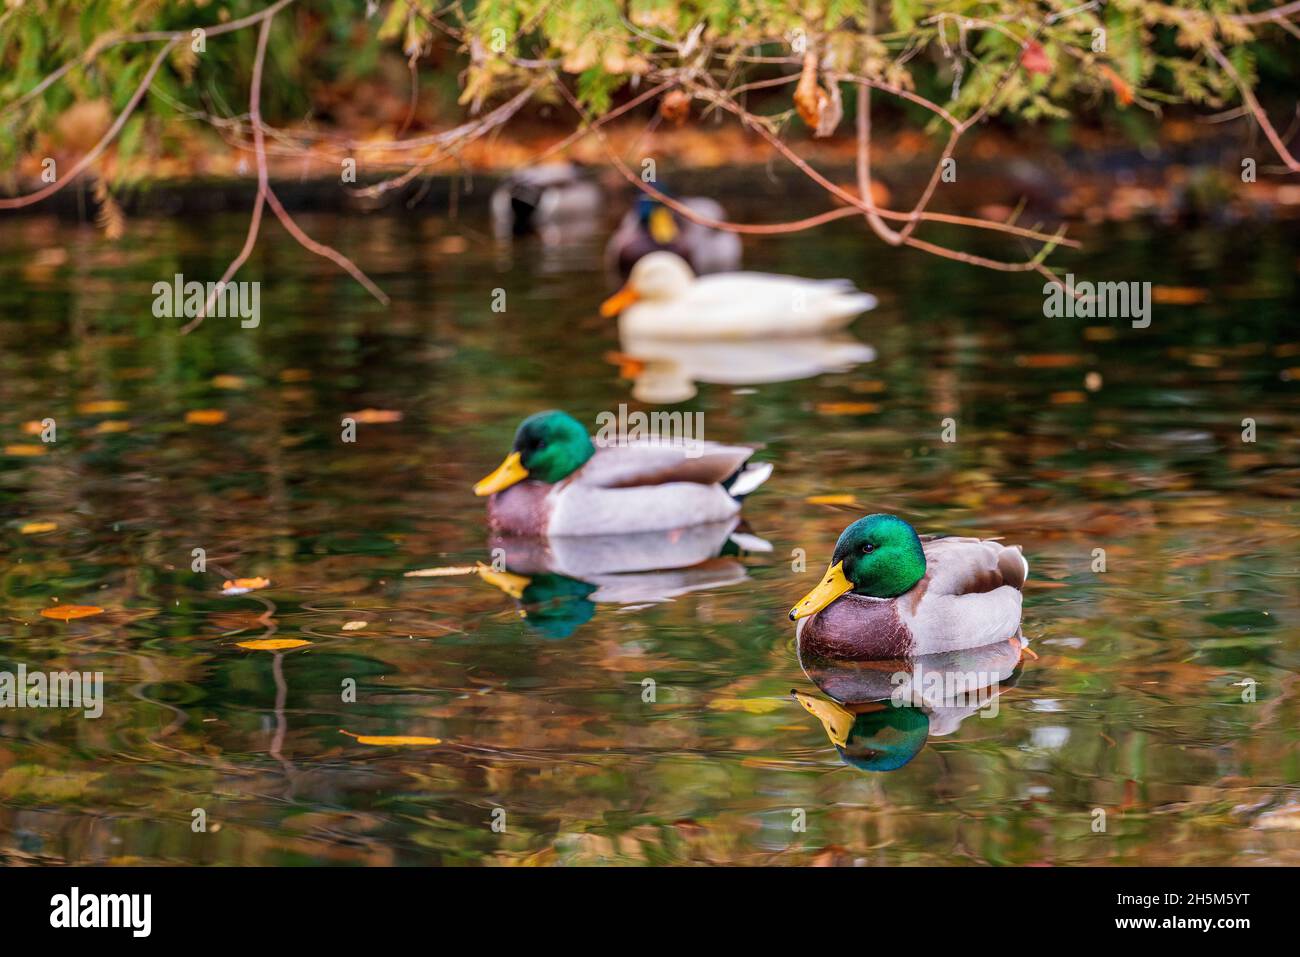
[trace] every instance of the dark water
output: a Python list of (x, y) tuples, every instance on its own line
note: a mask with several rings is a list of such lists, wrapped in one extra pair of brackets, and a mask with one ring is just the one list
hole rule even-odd
[[(1040, 279), (986, 272), (868, 241), (856, 224), (746, 246), (749, 267), (853, 280), (882, 300), (852, 330), (878, 357), (796, 381), (751, 383), (844, 356), (817, 343), (727, 356), (655, 355), (633, 363), (596, 307), (607, 291), (596, 239), (556, 252), (531, 242), (500, 251), (470, 214), (466, 219), (301, 217), (310, 232), (350, 252), (394, 299), (386, 311), (329, 264), (306, 255), (271, 223), (242, 278), (263, 281), (259, 329), (213, 318), (185, 339), (151, 313), (152, 284), (178, 273), (213, 280), (243, 240), (245, 218), (141, 220), (114, 246), (91, 229), (37, 217), (0, 222), (0, 567), (3, 571), (0, 669), (103, 671), (103, 717), (62, 710), (0, 710), (0, 859), (6, 863), (441, 864), (524, 863), (1299, 863), (1300, 561), (1296, 232), (1282, 225), (1226, 231), (1117, 226), (1086, 233), (1087, 249), (1057, 260), (1081, 278), (1153, 281), (1199, 303), (1157, 304), (1148, 330), (1117, 320), (1044, 319)], [(745, 505), (749, 532), (772, 543), (768, 553), (723, 548), (707, 565), (602, 591), (551, 578), (530, 611), (478, 576), (410, 578), (404, 572), (489, 559), (482, 504), (468, 490), (502, 458), (519, 418), (544, 407), (564, 407), (585, 421), (633, 399), (633, 373), (638, 394), (668, 382), (715, 440), (760, 443), (777, 472)], [(995, 716), (911, 713), (870, 733), (929, 741), (896, 771), (867, 771), (845, 761), (790, 689), (824, 700), (799, 667), (786, 611), (820, 576), (839, 530), (864, 509), (898, 512), (923, 531), (999, 536), (1023, 546), (1031, 565), (1023, 629), (1037, 655), (1001, 686)], [(103, 614), (63, 623), (38, 614), (56, 603), (102, 606)], [(341, 442), (340, 419), (363, 409), (402, 414), (359, 424), (356, 443)], [(368, 745), (342, 734), (439, 738), (433, 745)], [(260, 576), (272, 584), (246, 595), (221, 595), (223, 579)], [(55, 419), (58, 442), (46, 445), (23, 424)], [(248, 650), (239, 644), (271, 638), (309, 642), (282, 650)], [(219, 424), (186, 421), (202, 409), (225, 413)], [(857, 506), (809, 503), (814, 496), (850, 496)], [(724, 381), (690, 384), (692, 363)], [(191, 572), (192, 549), (206, 550), (208, 572)], [(940, 441), (943, 419), (954, 420), (957, 442)]]

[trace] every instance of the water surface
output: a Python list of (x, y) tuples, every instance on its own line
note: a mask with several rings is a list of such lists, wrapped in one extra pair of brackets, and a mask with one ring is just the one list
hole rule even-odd
[[(383, 864), (623, 863), (1114, 864), (1299, 864), (1300, 570), (1296, 233), (1283, 225), (1220, 231), (1124, 224), (1083, 233), (1087, 248), (1060, 261), (1081, 278), (1146, 280), (1179, 290), (1142, 331), (1121, 320), (1045, 320), (1040, 279), (982, 271), (869, 241), (856, 223), (745, 246), (749, 267), (854, 280), (882, 302), (851, 329), (857, 344), (736, 358), (654, 356), (637, 363), (595, 307), (607, 292), (598, 237), (557, 252), (529, 242), (501, 250), (473, 209), (463, 217), (302, 215), (305, 228), (355, 257), (394, 299), (390, 310), (269, 224), (243, 278), (263, 281), (259, 329), (213, 318), (185, 339), (151, 313), (152, 283), (174, 276), (215, 279), (244, 237), (244, 216), (138, 220), (117, 245), (87, 227), (39, 216), (0, 222), (0, 568), (3, 574), (0, 668), (103, 671), (106, 703), (98, 720), (59, 710), (0, 712), (0, 859), (6, 863)], [(1037, 654), (998, 695), (998, 715), (950, 721), (897, 771), (865, 771), (842, 759), (819, 722), (789, 695), (817, 691), (799, 667), (786, 611), (821, 575), (839, 530), (864, 509), (898, 512), (923, 531), (1002, 537), (1023, 546), (1031, 565), (1023, 628)], [(746, 531), (772, 544), (768, 553), (721, 544), (711, 561), (661, 587), (602, 592), (546, 579), (540, 615), (476, 576), (407, 578), (404, 572), (489, 559), (482, 504), (468, 489), (500, 461), (522, 416), (558, 406), (586, 421), (636, 396), (702, 414), (708, 439), (759, 444), (777, 472), (745, 505)], [(104, 607), (104, 614), (64, 623), (39, 616), (56, 601)], [(437, 737), (440, 745), (368, 746), (343, 733)], [(221, 595), (223, 579), (259, 576), (272, 585), (246, 595)], [(266, 637), (310, 642), (281, 652), (239, 647)], [(55, 418), (58, 442), (45, 446), (24, 424)], [(341, 419), (360, 418), (356, 443), (341, 442)], [(809, 503), (816, 496), (851, 496), (857, 506)], [(205, 549), (208, 572), (191, 571), (193, 548)]]

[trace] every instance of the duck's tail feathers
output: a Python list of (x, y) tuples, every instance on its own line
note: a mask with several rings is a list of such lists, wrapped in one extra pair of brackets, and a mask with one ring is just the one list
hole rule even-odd
[(728, 538), (742, 551), (750, 553), (769, 553), (773, 551), (773, 546), (769, 541), (751, 533), (733, 531)]
[(769, 461), (760, 463), (745, 463), (733, 476), (723, 483), (725, 489), (734, 499), (741, 500), (755, 490), (767, 480), (772, 473), (774, 466)]
[(877, 298), (872, 294), (860, 292), (838, 296), (835, 301), (835, 314), (843, 316), (853, 316), (875, 309), (878, 304)]

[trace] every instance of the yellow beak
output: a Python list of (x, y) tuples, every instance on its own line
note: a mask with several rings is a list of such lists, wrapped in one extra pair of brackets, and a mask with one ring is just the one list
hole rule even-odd
[(651, 236), (658, 245), (667, 245), (671, 243), (677, 238), (678, 230), (675, 219), (670, 211), (663, 207), (657, 207), (650, 213), (648, 226)]
[(790, 621), (806, 617), (819, 611), (829, 605), (844, 593), (852, 590), (853, 585), (844, 575), (842, 562), (831, 565), (821, 582), (789, 611)]
[(503, 571), (495, 571), (491, 567), (480, 562), (477, 567), (477, 571), (482, 580), (493, 585), (511, 597), (517, 599), (521, 599), (525, 589), (531, 582), (531, 578)]
[(626, 285), (602, 303), (600, 309), (601, 315), (606, 318), (611, 318), (619, 314), (639, 299), (639, 294), (630, 285)]
[(500, 466), (490, 474), (475, 484), (473, 491), (476, 496), (486, 496), (503, 490), (528, 477), (528, 471), (521, 463), (521, 453), (517, 451), (510, 453)]
[(828, 736), (832, 743), (840, 747), (846, 747), (849, 733), (856, 719), (852, 713), (835, 703), (794, 690), (791, 692), (797, 701), (809, 712), (821, 721)]

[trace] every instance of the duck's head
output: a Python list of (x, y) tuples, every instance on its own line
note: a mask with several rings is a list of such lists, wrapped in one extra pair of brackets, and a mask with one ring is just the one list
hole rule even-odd
[(820, 584), (794, 606), (789, 613), (790, 620), (806, 617), (826, 607), (846, 592), (877, 598), (893, 598), (910, 590), (925, 574), (926, 562), (922, 545), (914, 529), (904, 520), (888, 514), (873, 514), (855, 521), (844, 530), (837, 542), (829, 569)]
[(680, 233), (676, 218), (672, 211), (661, 202), (650, 196), (642, 194), (637, 203), (637, 217), (642, 230), (649, 235), (657, 246), (668, 246), (675, 242)]
[(665, 301), (674, 299), (686, 291), (695, 277), (688, 263), (675, 253), (661, 250), (650, 253), (638, 260), (633, 267), (623, 288), (602, 303), (600, 310), (602, 315), (608, 318), (617, 315), (637, 301)]
[(474, 486), (475, 496), (486, 496), (503, 490), (526, 478), (549, 483), (559, 482), (573, 473), (588, 461), (594, 453), (594, 446), (585, 428), (573, 417), (561, 411), (550, 410), (532, 415), (523, 421), (517, 430), (511, 452), (498, 468)]

